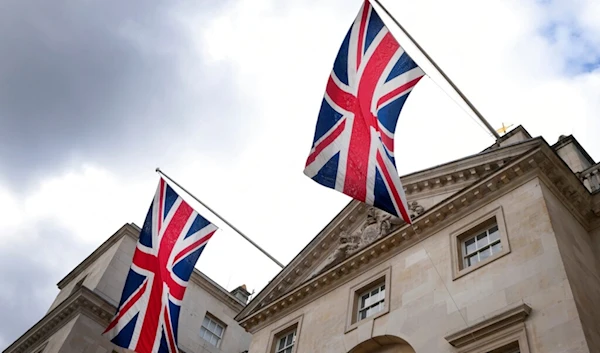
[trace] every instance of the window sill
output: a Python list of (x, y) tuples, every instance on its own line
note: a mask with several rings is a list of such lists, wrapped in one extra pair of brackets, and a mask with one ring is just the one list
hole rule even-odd
[(475, 265), (459, 270), (458, 272), (454, 274), (453, 279), (454, 280), (455, 280), (468, 274), (495, 261), (500, 258), (510, 253), (510, 249), (505, 249), (507, 250), (502, 250), (502, 251), (489, 257), (483, 261), (479, 262)]
[(386, 305), (382, 311), (374, 315), (356, 322), (346, 327), (344, 334), (346, 334), (354, 330), (360, 326), (367, 323), (371, 322), (380, 317), (389, 313), (389, 305)]

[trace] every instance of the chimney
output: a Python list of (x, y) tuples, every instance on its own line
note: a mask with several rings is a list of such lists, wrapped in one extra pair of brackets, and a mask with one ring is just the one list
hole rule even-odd
[(247, 290), (245, 284), (244, 284), (231, 291), (232, 296), (233, 295), (240, 300), (245, 304), (247, 304), (248, 299), (250, 295), (250, 294)]

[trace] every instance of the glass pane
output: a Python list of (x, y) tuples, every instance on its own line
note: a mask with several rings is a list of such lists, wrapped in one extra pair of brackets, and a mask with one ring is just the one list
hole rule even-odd
[(223, 327), (219, 325), (217, 325), (216, 328), (215, 333), (218, 335), (216, 336), (222, 337)]
[(206, 338), (206, 332), (207, 332), (205, 328), (203, 327), (201, 327), (200, 332), (200, 337), (202, 338)]
[(493, 242), (499, 239), (500, 237), (499, 231), (497, 226), (495, 226), (489, 230), (490, 235), (489, 236), (489, 241), (492, 242)]
[(379, 304), (373, 307), (373, 314), (375, 314), (381, 311), (382, 307), (381, 308), (381, 304)]
[(213, 344), (215, 347), (217, 344), (217, 340), (216, 336), (212, 335), (211, 334), (210, 343)]
[(490, 256), (491, 256), (491, 248), (487, 247), (489, 248), (487, 248), (479, 253), (480, 255), (480, 260), (483, 260)]
[(369, 294), (368, 294), (361, 296), (361, 303), (360, 307), (361, 309), (366, 307), (368, 305), (367, 303), (368, 297), (369, 299)]
[(279, 342), (278, 351), (280, 351), (285, 346), (286, 338), (284, 337), (282, 338), (281, 338)]
[(203, 321), (203, 325), (206, 327), (208, 327), (209, 321), (209, 319), (205, 316)]
[(479, 262), (478, 258), (478, 254), (475, 254), (467, 258), (467, 266), (472, 266)]
[(380, 300), (380, 301), (385, 299), (385, 289), (384, 289), (380, 291), (378, 300)]
[(292, 353), (293, 347), (290, 347), (286, 349), (285, 352), (286, 353)]
[(287, 336), (287, 340), (286, 345), (288, 346), (292, 344), (293, 342), (293, 338), (294, 334), (292, 333)]
[(487, 233), (483, 233), (477, 236), (477, 248), (480, 249), (486, 245), (488, 244), (488, 242)]
[(208, 328), (211, 332), (214, 332), (215, 330), (216, 323), (214, 321), (210, 320), (210, 322)]
[(502, 248), (502, 244), (501, 243), (497, 243), (495, 244), (491, 247), (492, 249), (492, 254), (495, 254), (501, 252)]
[(465, 254), (469, 254), (474, 252), (476, 249), (475, 242), (475, 238), (471, 238), (465, 242)]
[(366, 318), (366, 310), (362, 310), (364, 311), (360, 311), (359, 314), (359, 320), (361, 320), (365, 318)]

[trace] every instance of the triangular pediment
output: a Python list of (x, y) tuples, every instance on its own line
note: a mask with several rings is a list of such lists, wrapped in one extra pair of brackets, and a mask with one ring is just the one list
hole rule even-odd
[[(241, 319), (264, 307), (275, 300), (293, 291), (304, 283), (327, 271), (347, 258), (363, 249), (379, 239), (383, 238), (403, 226), (403, 221), (385, 212), (353, 200), (276, 276), (237, 317)], [(487, 176), (499, 170), (509, 163), (539, 146), (541, 139), (530, 139), (530, 140), (504, 147), (499, 147), (451, 162), (406, 175), (401, 177), (408, 203), (411, 218), (416, 219), (426, 211)]]

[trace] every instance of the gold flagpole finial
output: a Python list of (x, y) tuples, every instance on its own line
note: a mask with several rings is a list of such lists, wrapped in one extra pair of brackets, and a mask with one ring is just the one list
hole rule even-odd
[(515, 124), (511, 124), (507, 126), (504, 125), (506, 124), (502, 123), (502, 127), (496, 130), (497, 132), (502, 134), (506, 134), (508, 128), (512, 127)]

